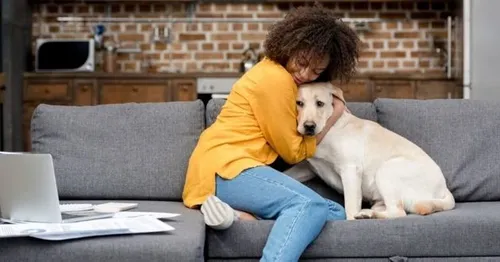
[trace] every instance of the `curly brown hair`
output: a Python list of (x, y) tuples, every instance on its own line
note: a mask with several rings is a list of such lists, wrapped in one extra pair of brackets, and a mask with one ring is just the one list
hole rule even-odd
[(318, 4), (311, 6), (303, 6), (289, 11), (283, 20), (272, 25), (270, 29), (264, 44), (265, 54), (268, 58), (285, 66), (291, 58), (296, 58), (300, 61), (301, 65), (312, 66), (312, 64), (321, 61), (327, 54), (330, 58), (330, 63), (322, 73), (315, 81), (330, 81), (334, 80), (347, 81), (356, 71), (357, 62), (359, 57), (360, 41), (355, 31), (337, 17), (333, 11), (323, 7)]

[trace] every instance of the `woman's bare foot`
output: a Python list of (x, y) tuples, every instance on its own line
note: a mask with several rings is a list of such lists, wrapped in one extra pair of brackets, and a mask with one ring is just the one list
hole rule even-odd
[(243, 211), (238, 210), (234, 210), (239, 214), (239, 219), (242, 220), (249, 221), (253, 220), (257, 220), (257, 218), (251, 214)]

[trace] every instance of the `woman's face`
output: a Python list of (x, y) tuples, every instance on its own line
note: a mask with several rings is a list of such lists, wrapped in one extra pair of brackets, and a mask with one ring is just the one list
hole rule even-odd
[(322, 61), (316, 62), (317, 61), (312, 62), (307, 60), (303, 57), (297, 56), (299, 57), (294, 57), (289, 60), (286, 66), (287, 71), (291, 74), (297, 86), (305, 83), (314, 81), (321, 73), (325, 70), (329, 63), (329, 56), (325, 56)]

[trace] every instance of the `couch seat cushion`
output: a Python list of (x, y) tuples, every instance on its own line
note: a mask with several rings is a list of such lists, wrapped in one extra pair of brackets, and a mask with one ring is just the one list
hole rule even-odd
[(499, 159), (500, 151), (500, 101), (487, 101), (452, 99), (422, 100), (390, 99), (377, 99), (374, 103), (377, 109), (378, 118), (381, 125), (403, 136), (418, 145), (432, 157), (442, 169), (450, 189), (458, 202), (479, 201), (500, 201), (500, 163)]
[[(200, 211), (186, 208), (179, 202), (145, 201), (126, 200), (123, 202), (138, 202), (139, 207), (130, 211), (144, 211), (178, 213), (182, 215), (171, 219), (164, 221), (174, 227), (174, 231), (163, 233), (109, 236), (77, 239), (57, 242), (47, 241), (31, 238), (18, 238), (0, 239), (0, 253), (3, 261), (105, 261), (109, 262), (114, 261), (124, 262), (131, 261), (204, 261), (205, 225)], [(100, 203), (108, 201), (70, 201), (74, 203), (82, 202), (87, 203)]]
[[(399, 219), (387, 220), (332, 221), (327, 224), (317, 239), (305, 251), (302, 258), (351, 258), (374, 257), (391, 257), (395, 256), (412, 257), (500, 256), (500, 250), (497, 245), (500, 241), (500, 202), (472, 202), (470, 203), (458, 203), (455, 210), (433, 214), (425, 217), (413, 215)], [(260, 257), (267, 237), (273, 224), (270, 219), (260, 221), (238, 221), (227, 231), (207, 230), (208, 258), (233, 258), (240, 257), (253, 258)]]

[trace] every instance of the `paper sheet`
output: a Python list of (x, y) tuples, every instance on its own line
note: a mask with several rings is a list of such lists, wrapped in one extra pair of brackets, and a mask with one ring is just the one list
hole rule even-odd
[(86, 237), (97, 236), (123, 234), (136, 234), (143, 233), (164, 232), (174, 230), (171, 226), (151, 216), (140, 216), (129, 218), (113, 218), (88, 221), (73, 223), (56, 224), (38, 223), (32, 223), (0, 225), (0, 238), (11, 237), (19, 237), (28, 236), (46, 240), (62, 240)]
[(115, 213), (113, 217), (116, 218), (129, 218), (141, 216), (151, 216), (157, 219), (166, 219), (173, 218), (179, 216), (180, 216), (180, 214), (174, 213), (154, 212), (150, 212), (130, 211), (123, 211), (121, 212)]

